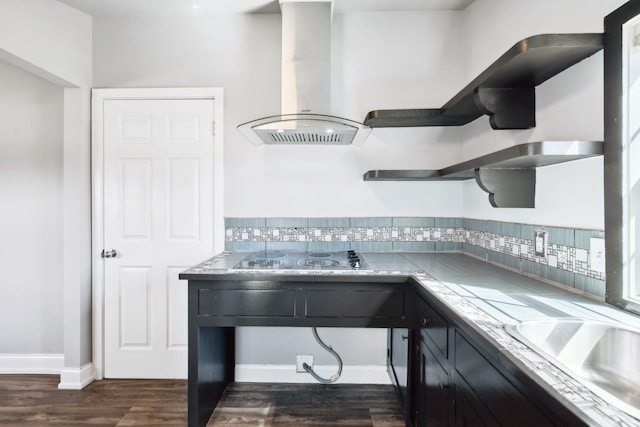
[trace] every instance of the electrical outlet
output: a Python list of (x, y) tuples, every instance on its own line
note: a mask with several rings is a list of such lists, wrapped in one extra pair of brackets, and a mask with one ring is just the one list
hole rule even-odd
[(306, 364), (305, 363), (311, 367), (313, 367), (313, 361), (314, 357), (311, 355), (297, 355), (296, 358), (296, 372), (299, 373), (303, 373), (308, 372), (304, 369), (303, 364)]
[(545, 231), (540, 231), (536, 230), (534, 233), (534, 253), (536, 257), (545, 257), (545, 259), (547, 255), (547, 251), (548, 233)]

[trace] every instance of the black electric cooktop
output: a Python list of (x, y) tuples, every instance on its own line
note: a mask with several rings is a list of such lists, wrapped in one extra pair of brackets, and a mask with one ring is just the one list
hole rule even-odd
[(351, 250), (347, 251), (325, 252), (301, 251), (267, 251), (253, 252), (233, 267), (235, 269), (263, 269), (267, 270), (276, 269), (309, 270), (354, 270), (367, 269), (367, 266), (362, 257)]

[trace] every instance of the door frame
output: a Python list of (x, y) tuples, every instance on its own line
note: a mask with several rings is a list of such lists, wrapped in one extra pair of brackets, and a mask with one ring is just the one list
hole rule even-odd
[(212, 255), (224, 251), (223, 177), (223, 88), (199, 87), (197, 88), (134, 88), (112, 89), (93, 89), (91, 102), (92, 108), (91, 116), (92, 120), (91, 132), (92, 182), (92, 257), (92, 352), (94, 379), (104, 379), (104, 259), (100, 256), (104, 246), (104, 120), (104, 102), (108, 100), (178, 100), (185, 99), (189, 100), (210, 99), (214, 102), (214, 120), (215, 125), (213, 155), (214, 170), (213, 175), (214, 183), (213, 202), (214, 210), (213, 227), (214, 239)]

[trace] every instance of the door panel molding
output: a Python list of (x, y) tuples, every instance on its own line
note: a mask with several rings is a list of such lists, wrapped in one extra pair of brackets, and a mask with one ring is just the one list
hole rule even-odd
[[(213, 200), (214, 210), (213, 227), (214, 243), (213, 252), (218, 253), (224, 249), (223, 186), (223, 105), (223, 88), (200, 87), (198, 88), (146, 88), (92, 89), (92, 126), (91, 130), (92, 168), (92, 255), (92, 342), (94, 377), (98, 379), (104, 378), (104, 306), (105, 302), (104, 283), (104, 260), (101, 256), (104, 245), (105, 216), (104, 211), (104, 121), (104, 102), (110, 100), (138, 100), (142, 99), (155, 100), (187, 100), (210, 99), (215, 103), (214, 111), (215, 133), (213, 143), (214, 168), (213, 173)], [(177, 144), (188, 144), (190, 127), (184, 117), (176, 117)], [(129, 132), (133, 132), (132, 137), (136, 134), (135, 129), (129, 127)]]

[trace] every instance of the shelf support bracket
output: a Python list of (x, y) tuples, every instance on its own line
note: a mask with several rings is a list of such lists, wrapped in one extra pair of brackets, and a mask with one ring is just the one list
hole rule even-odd
[(492, 206), (498, 208), (535, 208), (535, 202), (536, 174), (536, 168), (508, 169), (493, 169), (477, 168), (475, 171), (475, 179), (480, 188), (489, 194), (489, 201)]
[(515, 87), (513, 88), (477, 88), (474, 93), (474, 102), (477, 108), (484, 114), (489, 115), (490, 124), (493, 130), (506, 129), (527, 129), (535, 127), (535, 87)]

